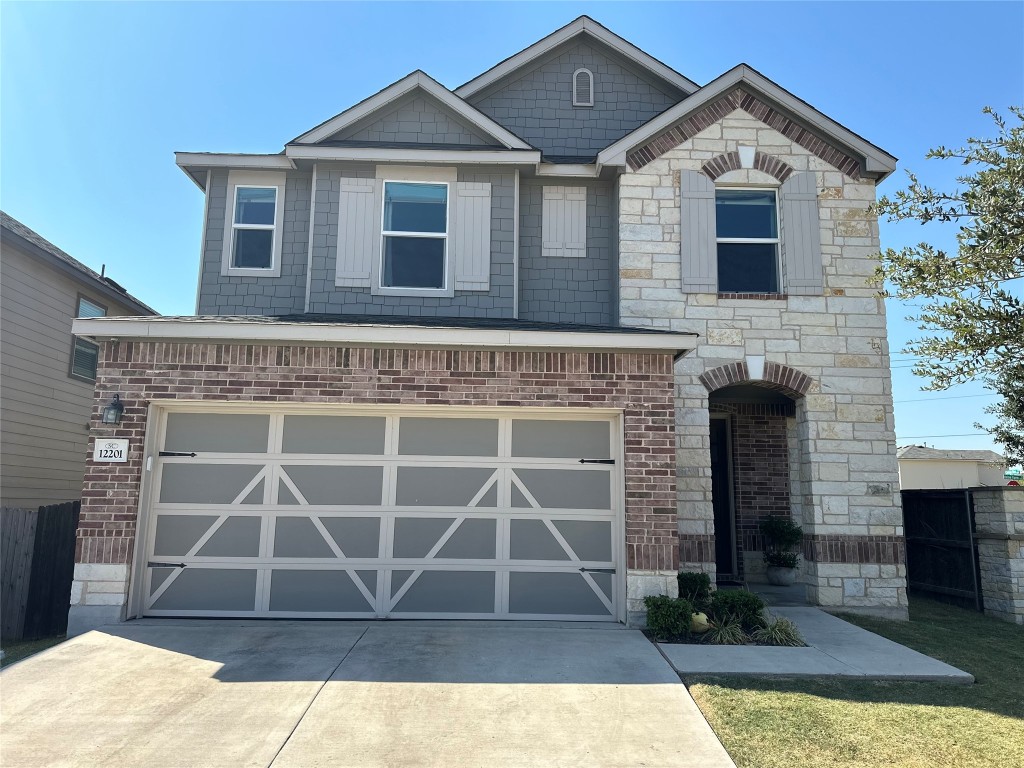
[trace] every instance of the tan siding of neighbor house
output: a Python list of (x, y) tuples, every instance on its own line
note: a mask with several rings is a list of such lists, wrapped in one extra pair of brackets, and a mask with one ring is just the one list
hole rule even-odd
[(109, 315), (135, 314), (126, 306), (115, 303), (91, 289), (87, 282), (76, 280), (5, 242), (0, 255), (0, 387), (0, 505), (30, 507), (80, 498), (94, 383), (69, 377), (72, 344), (71, 321), (76, 312), (79, 295), (106, 307)]
[(904, 490), (913, 489), (942, 489), (1005, 485), (1007, 481), (1003, 477), (1003, 467), (974, 461), (903, 459), (899, 459), (900, 488)]

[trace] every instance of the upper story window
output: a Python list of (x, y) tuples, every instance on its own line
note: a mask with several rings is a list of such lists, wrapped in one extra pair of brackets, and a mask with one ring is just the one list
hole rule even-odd
[(263, 172), (231, 171), (228, 177), (222, 268), (222, 275), (269, 277), (280, 277), (284, 215), (285, 175), (280, 173)]
[[(97, 373), (99, 348), (96, 344), (76, 336), (73, 339), (69, 375), (74, 378), (90, 381), (95, 381)], [(76, 318), (92, 318), (106, 316), (107, 311), (105, 307), (80, 295), (77, 301)]]
[(383, 206), (381, 288), (431, 289), (445, 290), (447, 286), (448, 183), (436, 183), (385, 181)]
[(715, 215), (716, 227), (718, 291), (729, 293), (779, 293), (779, 229), (776, 190), (761, 189), (720, 188), (715, 191)]
[(572, 105), (578, 107), (590, 107), (594, 106), (594, 77), (592, 71), (582, 68), (577, 70), (573, 73), (572, 82)]

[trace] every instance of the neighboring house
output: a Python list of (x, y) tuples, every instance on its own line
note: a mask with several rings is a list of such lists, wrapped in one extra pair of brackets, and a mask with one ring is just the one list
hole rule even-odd
[(901, 490), (965, 488), (984, 486), (1003, 486), (1008, 482), (1004, 475), (1006, 468), (1006, 459), (997, 453), (987, 450), (947, 450), (914, 445), (901, 447), (897, 450), (900, 484)]
[(802, 578), (817, 605), (906, 615), (905, 564), (884, 307), (872, 279), (879, 228), (868, 207), (896, 159), (743, 64), (701, 87), (584, 16), (452, 91), (419, 70), (265, 155), (178, 153), (176, 162), (206, 196), (198, 305), (195, 317), (82, 320), (75, 327), (110, 349), (100, 372), (96, 411), (117, 393), (127, 405), (123, 423), (100, 434), (131, 441), (128, 464), (90, 464), (74, 613), (84, 622), (145, 615), (324, 617), (543, 618), (640, 621), (645, 594), (674, 592), (680, 566), (731, 579), (756, 579), (762, 566), (757, 522), (765, 515), (795, 515), (806, 533)]
[(31, 507), (80, 499), (82, 488), (99, 350), (97, 343), (72, 335), (73, 318), (127, 315), (151, 315), (155, 312), (108, 278), (101, 276), (7, 214), (0, 211), (0, 356), (3, 362), (0, 383), (0, 507)]

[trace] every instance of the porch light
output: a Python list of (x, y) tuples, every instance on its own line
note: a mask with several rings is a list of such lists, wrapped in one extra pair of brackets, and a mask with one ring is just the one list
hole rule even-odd
[(106, 424), (111, 424), (115, 425), (120, 423), (124, 411), (124, 407), (120, 400), (119, 394), (114, 394), (110, 403), (102, 409), (101, 423)]

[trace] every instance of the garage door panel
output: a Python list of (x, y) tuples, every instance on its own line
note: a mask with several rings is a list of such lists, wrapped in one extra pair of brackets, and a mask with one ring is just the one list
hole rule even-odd
[(335, 553), (311, 519), (304, 517), (276, 517), (273, 550), (273, 557), (294, 558), (335, 558)]
[(552, 520), (551, 522), (578, 559), (582, 561), (588, 561), (613, 562), (613, 534), (612, 523), (608, 521), (574, 520)]
[(241, 557), (258, 557), (260, 553), (261, 533), (261, 518), (252, 516), (231, 516), (219, 524), (196, 554), (200, 557), (234, 558)]
[(551, 532), (543, 520), (533, 519), (511, 519), (510, 524), (510, 556), (513, 560), (534, 561), (571, 561), (571, 556), (565, 550)]
[(356, 613), (369, 614), (374, 611), (374, 601), (368, 600), (363, 590), (355, 582), (350, 574), (343, 570), (308, 570), (274, 569), (271, 574), (269, 611), (275, 612), (326, 613)]
[(189, 553), (206, 533), (219, 521), (219, 515), (158, 515), (156, 522), (155, 540), (152, 553), (157, 556), (183, 556)]
[(606, 616), (611, 614), (611, 610), (580, 573), (552, 572), (522, 572), (514, 571), (509, 574), (509, 611), (514, 614), (547, 615)]
[(496, 541), (497, 523), (495, 519), (468, 518), (463, 520), (437, 553), (435, 557), (439, 559), (492, 560), (496, 558), (497, 545)]
[(495, 614), (495, 571), (425, 570), (410, 577), (411, 583), (406, 590), (392, 605), (392, 611), (397, 614), (421, 613), (432, 614), (452, 613), (457, 614)]
[(266, 414), (219, 414), (197, 413), (168, 413), (165, 433), (164, 450), (177, 452), (226, 453), (266, 453), (268, 448), (270, 416)]
[(400, 421), (399, 446), (398, 453), (402, 455), (451, 456), (498, 457), (498, 443), (499, 423), (497, 419), (403, 417)]
[(491, 468), (469, 467), (438, 467), (398, 466), (397, 471), (396, 496), (396, 504), (400, 506), (463, 507), (468, 506), (484, 493), (487, 484), (495, 474), (495, 470)]
[(542, 420), (512, 419), (511, 455), (515, 457), (548, 458), (597, 458), (610, 458), (610, 425), (608, 421)]
[(263, 465), (200, 463), (169, 463), (163, 466), (159, 498), (160, 503), (191, 504), (237, 504), (251, 492), (249, 485), (263, 469)]
[(311, 505), (380, 505), (382, 501), (383, 479), (383, 467), (379, 466), (290, 465), (280, 467), (283, 474), (287, 475), (293, 486), (292, 491), (297, 491), (302, 496), (297, 501)]
[(603, 470), (587, 470), (516, 468), (514, 472), (524, 496), (529, 502), (529, 506), (547, 509), (589, 509), (602, 510), (611, 508), (611, 474)]
[(380, 534), (382, 519), (377, 517), (338, 517), (320, 516), (321, 523), (347, 558), (375, 558), (379, 556)]
[(257, 571), (253, 569), (203, 568), (190, 566), (171, 575), (156, 591), (158, 595), (150, 607), (156, 611), (255, 611)]
[(386, 417), (286, 415), (283, 420), (282, 452), (289, 454), (358, 454), (383, 455), (385, 446)]

